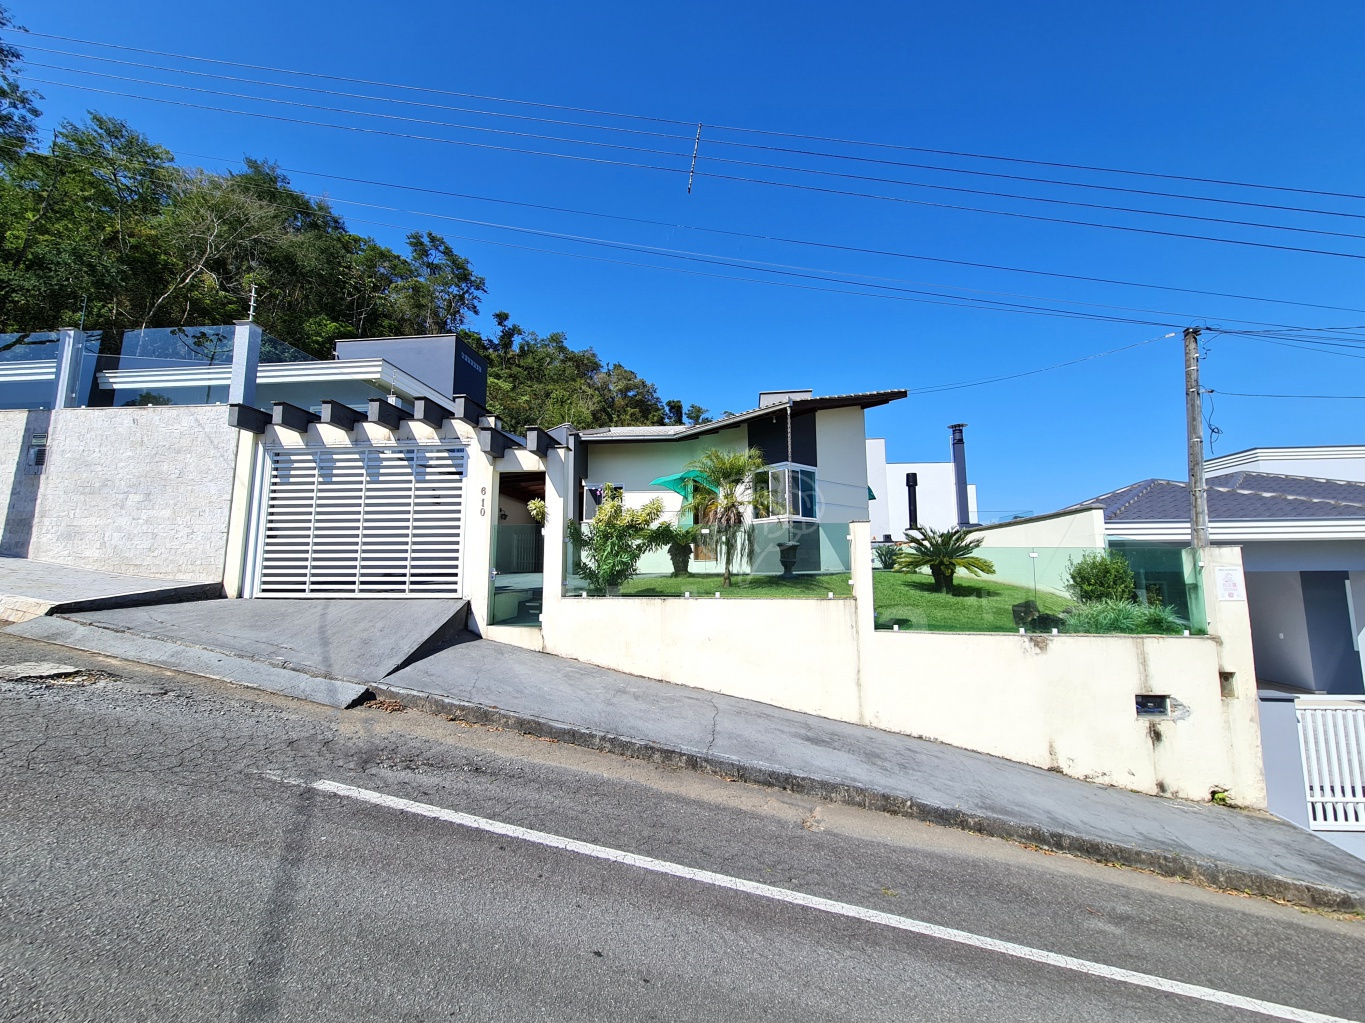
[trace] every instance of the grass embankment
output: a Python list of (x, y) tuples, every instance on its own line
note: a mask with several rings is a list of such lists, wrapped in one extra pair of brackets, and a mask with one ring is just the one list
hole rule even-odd
[[(874, 572), (874, 603), (879, 627), (890, 628), (894, 625), (911, 630), (971, 632), (1017, 632), (1011, 610), (1012, 605), (1035, 598), (1033, 588), (958, 575), (951, 595), (934, 591), (932, 578), (926, 575), (879, 570)], [(1073, 603), (1069, 598), (1039, 590), (1036, 598), (1041, 612), (1056, 614)]]
[(718, 591), (722, 598), (826, 598), (831, 591), (836, 598), (852, 596), (848, 574), (798, 575), (789, 580), (774, 576), (732, 576), (732, 587), (722, 587), (721, 575), (708, 573), (679, 577), (636, 577), (622, 585), (621, 596), (656, 596), (681, 597), (688, 591), (695, 598), (713, 598)]

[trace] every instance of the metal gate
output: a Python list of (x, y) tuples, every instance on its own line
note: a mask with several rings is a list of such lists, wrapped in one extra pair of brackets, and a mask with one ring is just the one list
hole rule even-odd
[(459, 596), (463, 500), (466, 452), (462, 445), (397, 445), (365, 448), (267, 448), (269, 470), (264, 504), (256, 596), (306, 596), (387, 595)]
[(1309, 697), (1296, 700), (1310, 827), (1315, 830), (1365, 831), (1365, 701), (1325, 697)]

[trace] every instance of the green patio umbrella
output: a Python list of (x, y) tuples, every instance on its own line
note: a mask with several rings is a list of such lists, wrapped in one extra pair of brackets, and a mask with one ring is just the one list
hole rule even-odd
[(687, 470), (682, 472), (657, 478), (651, 482), (650, 486), (660, 486), (671, 490), (686, 498), (690, 496), (690, 483), (695, 483), (715, 493), (717, 488), (713, 481), (702, 472), (695, 470)]

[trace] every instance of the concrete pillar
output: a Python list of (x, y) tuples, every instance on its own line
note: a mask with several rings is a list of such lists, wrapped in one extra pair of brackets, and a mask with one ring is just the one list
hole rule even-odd
[(464, 513), (466, 518), (463, 537), (462, 590), (470, 605), (469, 629), (485, 636), (492, 593), (492, 537), (498, 509), (498, 485), (499, 475), (494, 466), (494, 458), (479, 449), (477, 429), (460, 420), (450, 420), (461, 440), (467, 447), (468, 469), (465, 481)]
[(848, 524), (850, 540), (851, 578), (855, 602), (856, 646), (859, 652), (855, 675), (855, 683), (857, 698), (857, 722), (866, 725), (869, 720), (865, 704), (863, 677), (864, 665), (872, 663), (872, 659), (864, 652), (874, 638), (875, 626), (874, 589), (870, 522), (854, 522)]
[(235, 321), (229, 396), (229, 404), (255, 405), (257, 372), (261, 345), (262, 331), (258, 325), (248, 320)]
[(53, 409), (81, 407), (87, 398), (89, 376), (86, 370), (86, 362), (90, 362), (89, 371), (93, 374), (94, 360), (85, 358), (85, 333), (75, 328), (62, 328), (57, 332), (59, 343)]
[(1202, 587), (1209, 634), (1218, 638), (1219, 681), (1226, 739), (1229, 745), (1234, 777), (1229, 783), (1231, 798), (1240, 805), (1265, 808), (1267, 799), (1261, 743), (1257, 684), (1241, 548), (1220, 546), (1194, 551), (1193, 555), (1201, 559), (1197, 566)]

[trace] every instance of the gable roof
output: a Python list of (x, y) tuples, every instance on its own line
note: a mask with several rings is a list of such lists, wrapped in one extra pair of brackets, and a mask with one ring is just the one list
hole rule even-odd
[[(1365, 519), (1365, 483), (1255, 472), (1235, 472), (1207, 478), (1209, 520), (1304, 519)], [(1187, 522), (1191, 513), (1187, 483), (1160, 479), (1149, 479), (1077, 504), (1066, 510), (1101, 507), (1106, 522)]]
[[(656, 440), (663, 441), (691, 439), (734, 427), (754, 419), (787, 409), (786, 402), (757, 408), (724, 417), (710, 423), (690, 425), (605, 427), (581, 431), (580, 436), (587, 442)], [(791, 404), (792, 413), (796, 415), (828, 409), (851, 407), (872, 408), (907, 397), (908, 391), (901, 389), (815, 397), (793, 400)]]

